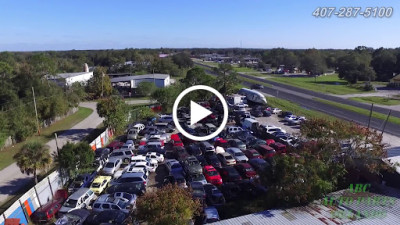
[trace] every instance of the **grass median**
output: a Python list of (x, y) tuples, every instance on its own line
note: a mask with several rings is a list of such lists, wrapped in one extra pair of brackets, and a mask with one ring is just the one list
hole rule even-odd
[(390, 97), (371, 96), (367, 97), (355, 97), (349, 98), (349, 99), (360, 102), (367, 103), (371, 104), (372, 103), (380, 105), (389, 105), (387, 106), (396, 105), (400, 105), (400, 99), (398, 96), (397, 98), (391, 97)]
[[(370, 114), (370, 110), (365, 109), (357, 107), (339, 103), (331, 101), (318, 98), (314, 98), (314, 100), (340, 108), (355, 112), (364, 115), (369, 116)], [(372, 117), (375, 118), (383, 120), (386, 120), (387, 116), (388, 115), (376, 112), (372, 112)], [(388, 122), (389, 122), (400, 125), (400, 118), (396, 117), (390, 116)]]
[(33, 135), (35, 136), (28, 137), (25, 141), (18, 143), (13, 146), (8, 147), (0, 151), (0, 171), (14, 162), (13, 156), (20, 151), (21, 147), (26, 143), (32, 141), (37, 141), (45, 144), (49, 141), (54, 138), (54, 133), (58, 131), (68, 130), (69, 129), (83, 120), (89, 116), (93, 111), (92, 109), (83, 107), (79, 107), (77, 112), (61, 120), (56, 122), (49, 127), (45, 128), (41, 130), (41, 136)]

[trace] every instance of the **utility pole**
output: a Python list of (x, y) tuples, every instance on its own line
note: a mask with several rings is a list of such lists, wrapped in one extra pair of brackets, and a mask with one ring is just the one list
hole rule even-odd
[(40, 128), (38, 116), (36, 102), (35, 97), (34, 88), (32, 85), (32, 91), (33, 95), (34, 107), (36, 116), (37, 124), (38, 134), (40, 137)]
[(381, 136), (383, 136), (384, 131), (388, 120), (390, 116), (392, 110), (390, 110), (384, 123), (383, 130), (382, 128)]
[(55, 137), (56, 148), (57, 150), (57, 155), (59, 155), (59, 149), (58, 142), (58, 138), (57, 133), (54, 133)]
[(372, 112), (374, 104), (372, 102), (369, 116), (368, 125), (368, 130), (370, 128), (370, 124), (372, 115)]

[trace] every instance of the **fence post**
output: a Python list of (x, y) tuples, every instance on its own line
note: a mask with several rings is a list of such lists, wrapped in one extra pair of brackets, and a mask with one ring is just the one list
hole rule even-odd
[(37, 198), (39, 203), (39, 206), (42, 207), (42, 206), (39, 195), (36, 188), (36, 185), (33, 187)]
[(20, 206), (24, 214), (26, 222), (27, 221), (30, 221), (28, 220), (29, 216), (27, 214), (26, 210), (23, 204), (22, 204), (20, 199), (18, 199), (18, 201), (20, 204)]

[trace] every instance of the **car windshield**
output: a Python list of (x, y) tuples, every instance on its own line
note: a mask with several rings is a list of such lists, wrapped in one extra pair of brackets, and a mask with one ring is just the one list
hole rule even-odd
[(122, 209), (126, 208), (126, 207), (128, 203), (123, 201), (120, 201), (116, 204)]
[(95, 188), (99, 188), (101, 184), (99, 183), (92, 183), (91, 187)]
[(212, 171), (208, 171), (208, 175), (210, 176), (214, 176), (218, 175), (218, 172), (214, 170), (210, 170)]
[(66, 207), (73, 208), (75, 208), (77, 204), (77, 200), (69, 199), (64, 203), (65, 208)]
[(170, 167), (174, 169), (180, 168), (182, 167), (178, 164), (174, 164)]
[(116, 156), (123, 156), (124, 155), (123, 152), (113, 152), (111, 155), (111, 157)]
[(110, 162), (106, 164), (105, 167), (108, 168), (113, 168), (114, 167), (114, 163)]
[(235, 152), (235, 156), (241, 156), (245, 155), (241, 152), (237, 152), (236, 154)]

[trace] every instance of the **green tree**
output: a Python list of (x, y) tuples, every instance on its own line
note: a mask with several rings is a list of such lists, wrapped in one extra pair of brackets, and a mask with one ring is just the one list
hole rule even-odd
[(177, 98), (179, 94), (183, 89), (181, 86), (177, 85), (173, 85), (166, 87), (157, 89), (151, 96), (152, 99), (157, 101), (161, 106), (162, 107), (162, 111), (166, 113), (171, 112), (172, 112), (172, 108), (176, 98)]
[(135, 108), (130, 110), (131, 116), (130, 122), (134, 122), (149, 118), (152, 118), (156, 116), (156, 113), (152, 111), (153, 110), (149, 107), (145, 106), (141, 106), (139, 107), (135, 107)]
[(368, 52), (363, 52), (359, 53), (358, 51), (354, 51), (338, 59), (338, 69), (339, 77), (347, 81), (352, 84), (356, 84), (359, 80), (364, 81), (370, 81), (375, 79), (375, 74), (374, 70), (370, 66), (371, 61), (371, 57)]
[(5, 62), (1, 62), (0, 60), (0, 77), (3, 79), (10, 75), (11, 74), (13, 70), (11, 66), (7, 63)]
[(306, 72), (312, 75), (316, 75), (323, 74), (326, 70), (326, 62), (319, 50), (315, 49), (309, 49), (307, 50), (306, 50), (302, 58), (301, 63), (301, 68), (305, 70), (306, 70)]
[(140, 82), (137, 87), (137, 93), (142, 96), (149, 96), (157, 89), (156, 85), (152, 82)]
[(36, 54), (31, 57), (30, 62), (35, 73), (36, 74), (40, 76), (41, 78), (46, 75), (53, 75), (55, 74), (57, 69), (56, 64), (56, 63), (53, 58), (48, 55), (47, 55), (44, 53), (38, 53), (40, 54)]
[(92, 163), (94, 159), (94, 152), (88, 144), (84, 142), (80, 142), (75, 144), (68, 142), (60, 149), (59, 153), (56, 158), (57, 165), (62, 172), (62, 175), (66, 173), (69, 177), (73, 178), (78, 174), (92, 169)]
[(46, 169), (51, 163), (51, 156), (48, 147), (39, 142), (30, 142), (24, 145), (23, 145), (20, 151), (14, 157), (15, 160), (22, 173), (26, 173), (28, 175), (33, 174), (34, 180), (36, 184), (38, 181), (37, 174), (38, 170)]
[(118, 96), (111, 96), (107, 98), (100, 100), (97, 104), (97, 111), (100, 116), (105, 118), (104, 122), (103, 122), (105, 126), (114, 129), (118, 133), (123, 132), (125, 127), (126, 126), (128, 121), (127, 104)]
[(184, 68), (188, 68), (193, 67), (193, 62), (188, 54), (183, 52), (184, 53), (179, 53), (172, 56), (172, 59), (175, 64), (181, 69)]
[(214, 72), (218, 74), (217, 82), (215, 83), (215, 87), (223, 94), (230, 94), (238, 83), (237, 74), (234, 70), (233, 72), (233, 67), (229, 64), (219, 64), (218, 68), (214, 68)]
[(108, 75), (106, 75), (107, 71), (108, 70), (104, 67), (96, 67), (94, 71), (93, 77), (88, 81), (88, 92), (95, 98), (111, 96), (113, 89), (111, 83), (111, 81)]
[(137, 215), (139, 219), (153, 225), (167, 225), (186, 224), (196, 215), (198, 215), (200, 207), (200, 203), (192, 199), (191, 191), (181, 188), (176, 185), (167, 185), (153, 192), (146, 192), (144, 196), (138, 199), (137, 204)]
[(187, 73), (186, 77), (180, 81), (185, 84), (186, 87), (188, 87), (196, 85), (207, 85), (211, 86), (214, 84), (215, 80), (213, 77), (205, 73), (204, 69), (197, 67), (196, 68), (190, 69)]
[(396, 63), (397, 59), (396, 56), (392, 50), (380, 48), (373, 53), (373, 58), (371, 62), (371, 65), (376, 73), (376, 76), (378, 80), (383, 81), (387, 81), (391, 79), (396, 70)]
[(15, 141), (19, 142), (24, 140), (36, 131), (37, 131), (37, 126), (35, 120), (33, 120), (34, 116), (35, 115), (29, 114), (25, 105), (21, 104), (17, 104), (18, 108), (14, 108), (14, 109), (9, 111), (12, 113), (7, 113), (7, 125), (9, 133)]

